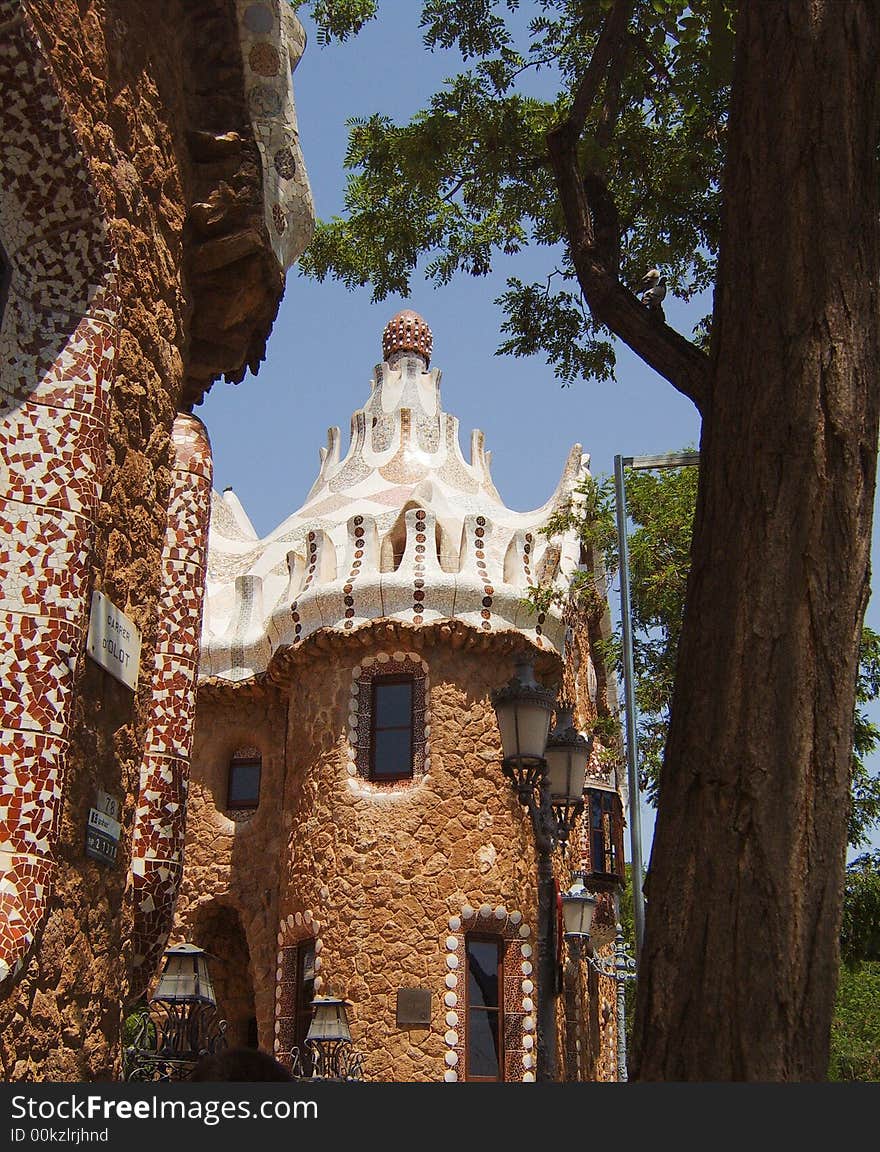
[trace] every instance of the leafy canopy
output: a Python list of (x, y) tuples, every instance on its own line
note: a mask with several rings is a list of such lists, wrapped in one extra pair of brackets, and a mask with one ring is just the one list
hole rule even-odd
[[(656, 801), (674, 686), (676, 660), (686, 591), (697, 490), (697, 468), (689, 467), (654, 471), (626, 470), (625, 479), (627, 509), (634, 528), (629, 537), (630, 580), (636, 704), (639, 715), (639, 751), (641, 783), (650, 802)], [(864, 759), (880, 746), (880, 729), (868, 719), (864, 706), (880, 696), (880, 635), (865, 625), (861, 635), (854, 716), (852, 772), (852, 800), (847, 841), (854, 847), (866, 845), (872, 828), (880, 821), (880, 778), (870, 773)], [(611, 575), (619, 569), (613, 481), (587, 478), (577, 498), (548, 523), (546, 533), (551, 536), (569, 527), (576, 527), (586, 550), (602, 553), (606, 569)], [(595, 610), (595, 588), (591, 574), (581, 574), (571, 593), (574, 604), (588, 611)], [(602, 655), (623, 674), (620, 638), (617, 634)], [(535, 589), (532, 597), (536, 605), (553, 597), (552, 593)]]
[[(564, 384), (587, 377), (606, 379), (613, 375), (615, 358), (612, 334), (588, 309), (576, 275), (548, 147), (548, 133), (568, 118), (612, 6), (608, 0), (541, 0), (521, 6), (518, 0), (425, 0), (420, 19), (426, 51), (448, 53), (456, 73), (406, 125), (374, 113), (350, 119), (345, 215), (321, 222), (300, 269), (321, 281), (330, 274), (350, 287), (371, 284), (376, 302), (392, 294), (408, 295), (416, 272), (444, 285), (457, 273), (488, 276), (499, 255), (514, 256), (530, 245), (546, 252), (546, 276), (537, 282), (511, 276), (498, 301), (504, 312), (500, 353), (522, 356), (542, 353)], [(597, 239), (621, 281), (636, 291), (646, 270), (655, 265), (665, 272), (670, 290), (686, 300), (712, 286), (718, 243), (720, 191), (732, 56), (731, 5), (724, 0), (635, 0), (622, 47), (589, 108), (578, 144), (578, 166), (596, 206)], [(320, 43), (343, 40), (383, 11), (378, 0), (310, 0)]]

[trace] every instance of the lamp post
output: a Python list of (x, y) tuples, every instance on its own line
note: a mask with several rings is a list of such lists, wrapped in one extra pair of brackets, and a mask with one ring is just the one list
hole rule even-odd
[(312, 1060), (312, 1079), (359, 1080), (362, 1076), (362, 1055), (353, 1050), (346, 1009), (350, 1002), (329, 993), (324, 996), (316, 996), (312, 1002), (314, 1013), (305, 1041)]
[(207, 962), (208, 953), (194, 945), (185, 943), (165, 951), (163, 970), (157, 987), (149, 1002), (157, 1017), (144, 1012), (132, 1043), (125, 1051), (126, 1079), (132, 1081), (187, 1080), (201, 1058), (225, 1048), (226, 1022), (218, 1019), (216, 1001)]
[(584, 889), (582, 875), (576, 874), (571, 888), (562, 897), (565, 936), (577, 960), (584, 956), (588, 964), (599, 974), (615, 980), (616, 998), (617, 1081), (624, 1083), (627, 1079), (627, 1056), (625, 1022), (625, 986), (627, 982), (636, 978), (636, 962), (628, 953), (622, 927), (618, 920), (615, 927), (614, 957), (596, 957), (590, 951), (590, 937), (593, 916), (597, 903), (596, 897)]
[(629, 579), (629, 564), (626, 497), (624, 467), (649, 470), (699, 465), (699, 452), (687, 452), (653, 456), (627, 457), (615, 455), (614, 463), (617, 533), (620, 561), (620, 591), (623, 651), (627, 774), (628, 778), (635, 942), (636, 956), (640, 960), (644, 938), (645, 908), (644, 900), (639, 775), (638, 718), (635, 694), (634, 652)]
[(556, 915), (552, 852), (556, 844), (564, 844), (583, 803), (584, 782), (591, 745), (571, 728), (571, 710), (560, 706), (560, 723), (552, 735), (548, 732), (555, 703), (554, 693), (535, 682), (531, 655), (522, 655), (517, 661), (514, 675), (506, 686), (491, 693), (502, 742), (502, 770), (530, 815), (537, 856), (538, 938), (537, 1034), (538, 1045), (536, 1079), (547, 1083), (557, 1079), (556, 1044), (555, 953), (554, 944)]

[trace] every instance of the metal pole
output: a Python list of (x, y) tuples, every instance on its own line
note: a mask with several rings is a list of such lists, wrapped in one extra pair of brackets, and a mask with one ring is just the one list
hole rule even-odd
[(629, 578), (629, 568), (626, 502), (624, 478), (624, 457), (616, 454), (614, 463), (617, 526), (620, 560), (620, 590), (623, 644), (627, 774), (628, 773), (631, 854), (636, 960), (640, 963), (644, 932), (644, 908), (640, 799), (638, 772), (638, 745)]
[(537, 870), (538, 922), (537, 955), (537, 1055), (536, 1078), (538, 1082), (556, 1082), (557, 1076), (556, 992), (555, 918), (556, 914), (555, 897), (556, 892), (551, 857), (553, 845), (549, 830), (552, 817), (549, 784), (545, 773), (541, 781), (538, 805), (533, 793), (528, 803), (535, 837), (538, 866)]
[(617, 454), (614, 458), (614, 467), (618, 539), (620, 558), (621, 611), (623, 637), (627, 767), (628, 773), (631, 851), (632, 857), (634, 921), (636, 960), (638, 966), (641, 958), (645, 924), (641, 838), (640, 799), (638, 768), (638, 718), (635, 697), (628, 544), (624, 466), (644, 470), (685, 467), (699, 464), (699, 452), (684, 452), (651, 456), (625, 457)]

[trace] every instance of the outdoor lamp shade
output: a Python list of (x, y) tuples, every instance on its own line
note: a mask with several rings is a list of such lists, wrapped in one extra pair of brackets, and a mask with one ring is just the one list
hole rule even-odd
[(581, 878), (577, 877), (569, 890), (561, 896), (565, 936), (579, 938), (589, 937), (591, 932), (593, 916), (597, 903), (597, 898), (584, 889)]
[(165, 951), (165, 965), (155, 992), (152, 999), (175, 1003), (201, 1003), (215, 1005), (216, 1001), (211, 978), (207, 966), (207, 953), (202, 949), (190, 944), (183, 944)]
[(552, 803), (572, 805), (582, 803), (587, 769), (592, 743), (579, 734), (573, 727), (573, 710), (567, 705), (559, 707), (557, 725), (548, 737), (544, 755), (547, 762), (551, 797)]
[(329, 995), (315, 997), (312, 1002), (314, 1013), (306, 1038), (310, 1041), (320, 1042), (337, 1041), (351, 1041), (351, 1036), (346, 1011), (346, 1000)]
[(553, 693), (544, 688), (535, 681), (531, 663), (525, 659), (517, 663), (515, 674), (505, 687), (492, 693), (492, 702), (495, 709), (502, 745), (502, 755), (505, 760), (538, 761), (543, 760), (554, 701)]

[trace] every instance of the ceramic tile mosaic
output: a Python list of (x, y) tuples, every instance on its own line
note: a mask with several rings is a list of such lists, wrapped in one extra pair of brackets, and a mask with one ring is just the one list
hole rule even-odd
[(309, 244), (314, 228), (314, 212), (310, 187), (300, 146), (291, 75), (305, 49), (305, 33), (291, 7), (283, 0), (236, 0), (247, 101), (255, 139), (261, 155), (266, 225), (275, 255), (282, 269), (289, 268)]
[(163, 954), (171, 926), (182, 871), (188, 777), (194, 717), (200, 620), (206, 569), (206, 534), (211, 498), (211, 449), (204, 425), (192, 415), (179, 414), (172, 430), (175, 460), (162, 565), (163, 580), (158, 611), (162, 621), (155, 654), (151, 708), (132, 841), (131, 879), (133, 892), (133, 994), (145, 988)]
[(22, 3), (3, 0), (0, 12), (0, 233), (10, 266), (9, 291), (0, 326), (0, 651), (0, 745), (4, 753), (0, 792), (0, 979), (20, 970), (43, 915), (50, 888), (66, 760), (74, 665), (85, 619), (86, 581), (105, 457), (110, 378), (116, 349), (115, 261), (102, 205), (93, 188), (89, 167), (56, 90), (54, 76)]
[[(329, 430), (318, 477), (302, 507), (264, 540), (255, 541), (240, 525), (250, 525), (231, 493), (214, 497), (209, 541), (208, 584), (200, 675), (240, 681), (264, 670), (276, 651), (298, 644), (320, 629), (350, 631), (367, 622), (385, 617), (418, 626), (444, 619), (460, 619), (478, 632), (517, 630), (538, 647), (561, 650), (565, 630), (558, 608), (540, 616), (522, 605), (542, 571), (557, 589), (564, 591), (578, 567), (581, 552), (575, 531), (548, 543), (540, 529), (587, 474), (588, 459), (574, 446), (554, 497), (533, 513), (518, 513), (504, 507), (492, 481), (482, 432), (471, 437), (471, 462), (465, 462), (458, 443), (458, 420), (441, 410), (439, 370), (428, 368), (430, 329), (414, 314), (392, 320), (385, 330), (384, 363), (377, 367), (366, 405), (353, 415), (351, 443), (343, 459), (338, 428)], [(258, 608), (253, 595), (245, 619), (238, 581), (283, 571), (289, 554), (294, 556), (286, 593), (277, 582)], [(355, 540), (351, 527), (359, 518), (365, 532)], [(436, 542), (439, 533), (442, 566)]]

